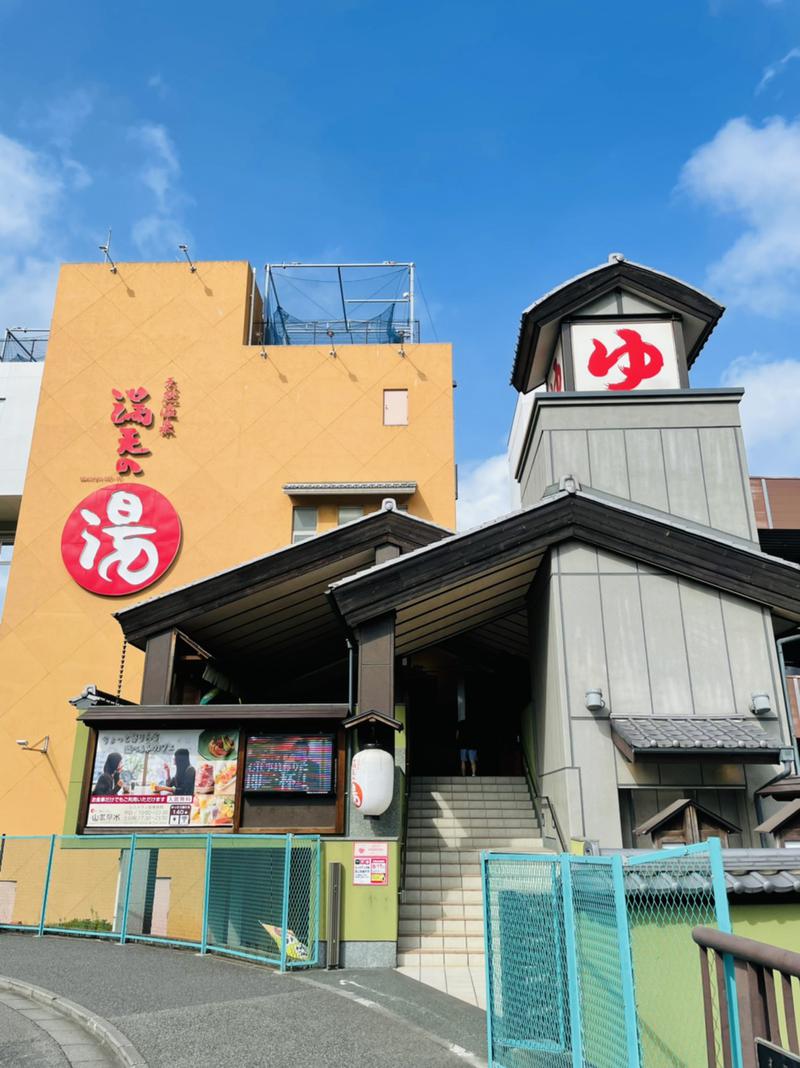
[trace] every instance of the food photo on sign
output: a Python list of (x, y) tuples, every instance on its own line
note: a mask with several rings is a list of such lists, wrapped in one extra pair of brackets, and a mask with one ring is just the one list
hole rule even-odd
[(135, 829), (140, 828), (207, 826), (233, 826), (238, 750), (238, 731), (215, 730), (179, 730), (101, 731), (98, 736), (86, 824), (87, 828)]

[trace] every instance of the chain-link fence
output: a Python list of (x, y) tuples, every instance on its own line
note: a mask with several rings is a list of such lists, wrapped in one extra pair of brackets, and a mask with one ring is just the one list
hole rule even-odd
[(705, 1063), (706, 1041), (699, 959), (690, 932), (699, 924), (730, 930), (719, 841), (709, 843), (639, 856), (561, 857), (529, 854), (484, 854), (483, 863), (489, 1051), (492, 1068), (695, 1068)]
[(321, 855), (319, 837), (311, 835), (133, 835), (0, 837), (0, 930), (26, 930), (191, 947), (278, 965), (282, 969), (315, 965), (318, 960)]
[[(691, 933), (695, 926), (720, 927), (730, 931), (724, 882), (715, 887), (714, 857), (723, 871), (717, 840), (706, 848), (671, 850), (626, 858), (625, 871), (626, 903), (636, 997), (642, 1068), (692, 1068), (705, 1063), (706, 1037), (700, 964), (697, 948)], [(715, 1005), (715, 1042), (718, 1055), (722, 1052), (718, 1007)]]

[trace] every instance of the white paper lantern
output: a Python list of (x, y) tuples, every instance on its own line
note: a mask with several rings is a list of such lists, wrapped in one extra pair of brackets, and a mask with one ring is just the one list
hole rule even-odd
[(355, 754), (351, 766), (352, 799), (355, 806), (363, 815), (377, 816), (386, 811), (392, 802), (394, 783), (394, 761), (392, 755), (385, 750), (377, 748), (367, 748)]

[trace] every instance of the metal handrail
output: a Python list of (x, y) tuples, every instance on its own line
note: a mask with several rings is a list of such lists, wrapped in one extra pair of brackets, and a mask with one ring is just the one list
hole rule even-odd
[(541, 794), (535, 775), (529, 763), (525, 750), (521, 749), (524, 774), (528, 785), (532, 800), (542, 832), (545, 827), (543, 805), (547, 806), (551, 816), (558, 841), (562, 852), (568, 852), (568, 846), (560, 825), (555, 807), (548, 795)]
[(699, 946), (711, 949), (718, 953), (727, 953), (741, 960), (759, 967), (775, 970), (800, 979), (800, 953), (795, 952), (747, 938), (727, 933), (709, 927), (695, 927), (692, 932), (693, 939)]
[[(732, 1064), (746, 1068), (758, 1068), (757, 1039), (763, 1039), (782, 1048), (784, 1034), (791, 1053), (800, 1053), (792, 978), (800, 979), (800, 954), (775, 946), (705, 927), (697, 927), (692, 930), (692, 937), (699, 947), (706, 1030), (707, 1061), (709, 1068), (727, 1068)], [(724, 976), (732, 964), (735, 981), (735, 1004), (730, 1004)], [(714, 953), (716, 992), (712, 988), (713, 984), (708, 951)], [(778, 979), (781, 987), (783, 1024), (782, 1028), (776, 990)], [(716, 1042), (718, 1035), (721, 1042), (722, 1065), (717, 1057)]]
[(49, 330), (25, 328), (7, 328), (0, 344), (0, 362), (40, 362), (44, 360), (49, 336)]

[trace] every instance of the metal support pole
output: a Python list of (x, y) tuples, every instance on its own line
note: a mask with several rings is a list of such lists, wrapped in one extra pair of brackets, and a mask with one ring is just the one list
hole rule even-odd
[(627, 1068), (640, 1068), (641, 1063), (634, 981), (634, 973), (630, 939), (622, 857), (616, 854), (612, 858), (612, 874), (620, 965), (620, 973), (625, 1022), (627, 1049)]
[(280, 971), (285, 972), (287, 968), (287, 954), (289, 911), (290, 877), (291, 871), (292, 834), (287, 834), (285, 841), (283, 885), (282, 915), (281, 920), (282, 933), (280, 955)]
[(209, 833), (206, 838), (205, 857), (205, 869), (203, 907), (202, 920), (200, 953), (204, 955), (207, 951), (209, 907), (211, 876), (212, 846), (212, 837)]
[(575, 934), (575, 921), (572, 885), (571, 858), (563, 853), (559, 858), (563, 904), (564, 908), (565, 942), (569, 995), (569, 1010), (571, 1041), (572, 1068), (583, 1068), (584, 1062), (583, 1057), (580, 985), (578, 975), (577, 948)]
[(50, 884), (56, 835), (50, 835), (50, 844), (45, 879), (42, 902), (40, 919), (38, 931), (38, 936), (42, 936), (44, 932), (47, 906)]
[(254, 305), (255, 301), (256, 279), (256, 272), (254, 268), (251, 268), (252, 274), (251, 294), (249, 322), (247, 344), (252, 346), (253, 342)]
[(488, 857), (486, 852), (481, 852), (481, 868), (484, 934), (485, 942), (486, 1019), (488, 1052), (488, 1064), (493, 1065), (493, 1006), (494, 1002), (492, 984), (492, 947), (491, 943), (492, 935), (492, 929), (490, 919), (490, 904), (487, 886), (488, 880), (487, 872), (488, 866)]
[(130, 836), (130, 847), (128, 868), (123, 901), (123, 906), (122, 921), (120, 927), (120, 936), (119, 940), (120, 944), (124, 944), (127, 932), (128, 917), (135, 859), (136, 837), (135, 833)]
[(415, 266), (413, 262), (408, 265), (409, 273), (409, 316), (410, 320), (409, 327), (410, 335), (409, 340), (411, 344), (415, 341), (414, 333), (415, 313), (415, 295), (414, 291), (415, 281)]
[[(732, 933), (720, 838), (713, 837), (708, 839), (707, 843), (713, 890), (714, 894), (717, 926), (720, 931), (728, 934)], [(730, 1035), (732, 1058), (732, 1068), (743, 1068), (742, 1053), (741, 1030), (739, 1017), (734, 960), (729, 954), (725, 954), (723, 960), (725, 983), (728, 1006)]]

